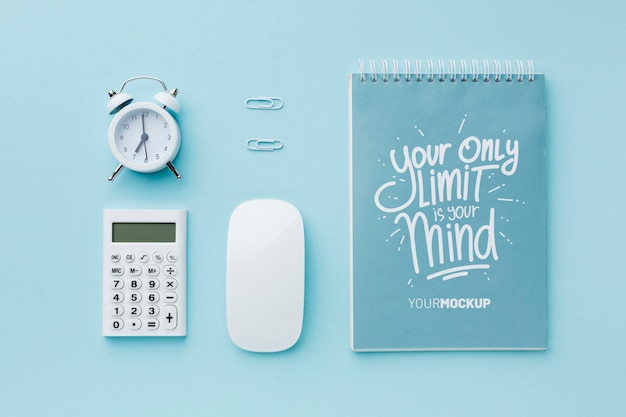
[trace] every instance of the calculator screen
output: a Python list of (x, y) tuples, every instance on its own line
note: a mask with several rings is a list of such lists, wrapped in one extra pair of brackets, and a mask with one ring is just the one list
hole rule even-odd
[(122, 223), (112, 223), (112, 242), (118, 242), (172, 242), (176, 242), (176, 223), (155, 223), (126, 222)]

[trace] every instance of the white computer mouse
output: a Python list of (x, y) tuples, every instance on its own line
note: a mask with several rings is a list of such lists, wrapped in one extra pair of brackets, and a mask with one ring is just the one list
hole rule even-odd
[(293, 205), (280, 200), (259, 199), (245, 202), (236, 207), (230, 218), (227, 243), (226, 288), (226, 311), (228, 331), (232, 341), (242, 349), (255, 352), (276, 352), (288, 349), (296, 343), (301, 334), (304, 310), (304, 259), (305, 255), (303, 222), (300, 213)]

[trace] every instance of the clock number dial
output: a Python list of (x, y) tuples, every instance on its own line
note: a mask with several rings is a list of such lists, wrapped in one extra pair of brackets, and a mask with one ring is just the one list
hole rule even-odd
[(145, 102), (128, 104), (115, 115), (109, 130), (109, 141), (110, 147), (120, 164), (136, 171), (148, 173), (155, 172), (167, 167), (180, 179), (180, 175), (172, 170), (171, 163), (178, 153), (180, 146), (180, 133), (176, 121), (168, 111), (153, 103)]
[[(169, 144), (172, 139), (172, 132), (170, 127), (170, 123), (154, 110), (137, 109), (125, 115), (118, 123), (115, 134), (115, 145), (122, 155), (130, 161), (143, 164), (160, 163), (168, 158), (169, 153), (171, 153)], [(128, 139), (132, 142), (127, 144)]]

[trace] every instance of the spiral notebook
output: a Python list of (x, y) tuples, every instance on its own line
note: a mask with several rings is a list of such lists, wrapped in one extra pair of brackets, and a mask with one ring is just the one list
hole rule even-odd
[(543, 74), (535, 73), (532, 62), (405, 61), (403, 68), (398, 62), (365, 65), (361, 62), (359, 72), (350, 75), (350, 233), (351, 281), (351, 342), (353, 351), (434, 350), (539, 350), (547, 348), (545, 103)]

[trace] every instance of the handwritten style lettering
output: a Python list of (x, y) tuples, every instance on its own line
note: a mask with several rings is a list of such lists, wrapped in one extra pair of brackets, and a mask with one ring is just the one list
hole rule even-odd
[[(498, 260), (496, 240), (495, 207), (480, 210), (480, 201), (486, 179), (498, 172), (506, 176), (513, 176), (518, 168), (520, 153), (519, 141), (515, 139), (481, 138), (472, 135), (465, 137), (454, 150), (453, 144), (448, 142), (431, 145), (410, 147), (406, 145), (399, 149), (390, 149), (389, 156), (391, 166), (401, 179), (388, 181), (379, 186), (374, 195), (374, 203), (381, 212), (395, 214), (394, 224), (405, 227), (409, 238), (414, 272), (419, 275), (424, 256), (429, 267), (433, 268), (459, 261), (471, 263), (477, 260), (484, 261), (488, 259)], [(424, 211), (426, 207), (434, 217)], [(483, 221), (477, 220), (480, 214)]]
[[(471, 197), (476, 202), (480, 202), (480, 192), (484, 173), (493, 170), (498, 170), (508, 176), (513, 175), (517, 169), (519, 156), (519, 144), (517, 140), (507, 139), (503, 148), (501, 139), (479, 139), (474, 136), (469, 136), (462, 141), (458, 149), (458, 159), (467, 165), (457, 169), (436, 171), (431, 167), (425, 179), (422, 170), (426, 165), (433, 167), (443, 165), (447, 150), (453, 146), (449, 143), (441, 144), (436, 146), (428, 145), (425, 149), (418, 146), (410, 150), (408, 146), (403, 146), (401, 156), (397, 156), (396, 150), (392, 149), (389, 154), (391, 165), (398, 174), (408, 174), (411, 191), (407, 199), (396, 206), (388, 206), (382, 201), (381, 197), (385, 192), (389, 193), (398, 185), (397, 181), (389, 181), (380, 186), (375, 193), (374, 200), (378, 209), (387, 213), (396, 213), (404, 210), (417, 200), (418, 206), (422, 208), (439, 203), (459, 200), (468, 201)], [(478, 161), (487, 164), (475, 166), (468, 165)]]
[(488, 223), (479, 227), (475, 232), (470, 224), (447, 223), (445, 232), (440, 224), (430, 225), (426, 215), (422, 212), (417, 212), (412, 218), (406, 213), (397, 214), (393, 222), (397, 224), (403, 221), (408, 229), (409, 238), (413, 262), (413, 267), (416, 274), (420, 273), (419, 254), (419, 246), (416, 237), (417, 228), (421, 224), (421, 229), (429, 266), (431, 268), (445, 263), (465, 260), (471, 263), (475, 259), (484, 260), (490, 257), (494, 260), (498, 259), (495, 236), (495, 209), (490, 207)]

